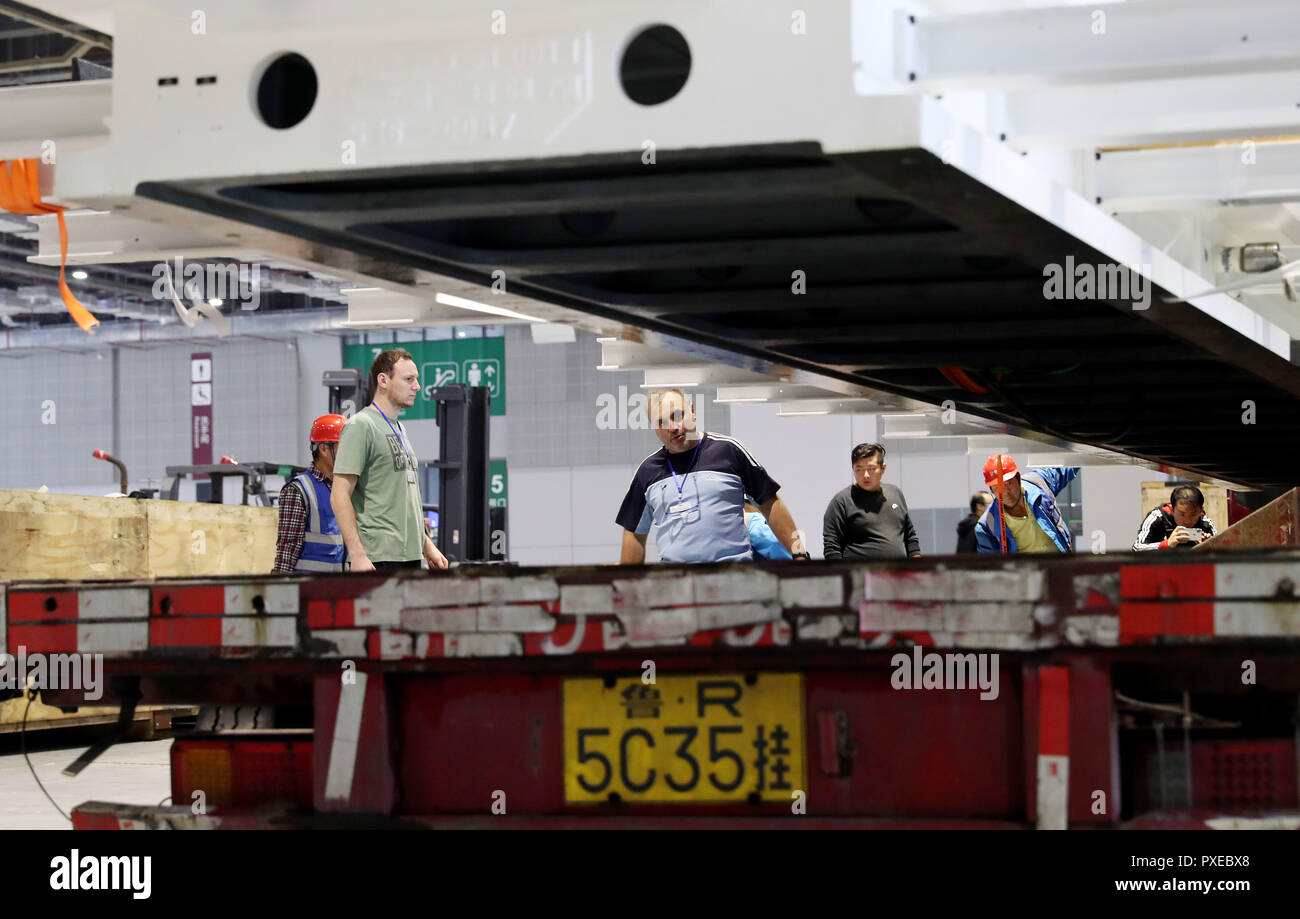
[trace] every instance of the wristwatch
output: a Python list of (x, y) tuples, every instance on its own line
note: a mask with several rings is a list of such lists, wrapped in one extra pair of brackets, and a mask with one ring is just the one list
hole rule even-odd
[(800, 552), (798, 553), (792, 553), (792, 558), (794, 559), (811, 560), (811, 555), (807, 552)]

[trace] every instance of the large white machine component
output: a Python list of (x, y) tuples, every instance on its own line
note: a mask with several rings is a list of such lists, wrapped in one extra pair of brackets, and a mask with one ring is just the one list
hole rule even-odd
[[(671, 182), (677, 151), (814, 145), (827, 157), (909, 149), (927, 153), (1116, 264), (1127, 267), (1264, 351), (1290, 362), (1300, 318), (1289, 281), (1270, 276), (1234, 295), (1202, 292), (1260, 271), (1226, 255), (1249, 243), (1300, 244), (1295, 138), (1280, 136), (1294, 120), (1300, 7), (1286, 0), (1252, 0), (1230, 5), (1192, 0), (1030, 8), (1002, 3), (957, 4), (808, 0), (797, 7), (740, 0), (664, 0), (653, 7), (537, 0), (522, 3), (328, 0), (293, 5), (231, 0), (204, 12), (178, 0), (125, 0), (112, 4), (55, 0), (48, 8), (114, 35), (112, 84), (67, 84), (0, 90), (0, 155), (47, 157), (42, 179), (48, 199), (72, 207), (70, 263), (152, 260), (178, 254), (258, 258), (332, 272), (365, 288), (350, 317), (351, 328), (395, 327), (487, 312), (511, 321), (563, 322), (736, 369), (699, 384), (797, 386), (806, 411), (934, 411), (927, 403), (861, 383), (707, 346), (572, 302), (521, 293), (508, 269), (491, 278), (438, 270), (269, 218), (254, 221), (222, 206), (220, 188), (256, 185), (282, 213), (318, 206), (334, 184), (354, 182), (331, 213), (336, 225), (373, 225), (409, 203), (399, 188), (402, 175), (435, 179), (473, 164), (486, 176), (534, 161), (572, 166), (622, 157)], [(658, 22), (672, 25), (689, 48), (685, 65), (661, 48), (639, 76), (627, 74), (628, 45)], [(632, 80), (670, 82), (676, 65), (685, 79), (663, 104), (638, 104)], [(191, 210), (157, 189), (207, 192), (207, 206)], [(465, 202), (464, 219), (491, 219), (493, 205), (480, 198)], [(57, 235), (42, 229), (40, 262), (57, 261)], [(643, 183), (628, 198), (631, 206), (654, 208), (655, 190)], [(1060, 437), (998, 425), (1061, 448), (1085, 449)], [(751, 389), (731, 393), (737, 400), (770, 398)], [(384, 176), (370, 193), (353, 181)], [(514, 201), (501, 199), (500, 214), (519, 214)], [(987, 419), (963, 415), (963, 423), (988, 427)]]

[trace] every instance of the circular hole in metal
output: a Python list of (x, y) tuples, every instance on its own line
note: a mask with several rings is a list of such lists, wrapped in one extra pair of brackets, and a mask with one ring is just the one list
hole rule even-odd
[(578, 212), (562, 214), (559, 218), (562, 226), (573, 236), (582, 237), (589, 237), (597, 235), (605, 231), (613, 222), (616, 216), (615, 212), (605, 211), (595, 211), (591, 212)]
[(255, 612), (260, 615), (265, 613), (265, 602), (262, 595), (257, 595), (252, 598), (252, 606)]
[(313, 66), (305, 57), (296, 53), (286, 53), (278, 56), (269, 63), (258, 81), (256, 99), (257, 111), (265, 124), (274, 129), (288, 129), (302, 122), (311, 111), (317, 98), (318, 86), (317, 76)]
[(172, 608), (172, 601), (170, 596), (164, 596), (160, 602), (160, 610), (163, 615), (169, 615)]
[(58, 606), (57, 600), (51, 596), (44, 599), (44, 609), (49, 612), (54, 612)]
[(691, 67), (691, 53), (684, 36), (672, 26), (660, 24), (645, 28), (632, 39), (624, 50), (620, 66), (620, 80), (623, 90), (631, 100), (643, 106), (658, 105), (671, 99), (679, 93), (687, 81)]

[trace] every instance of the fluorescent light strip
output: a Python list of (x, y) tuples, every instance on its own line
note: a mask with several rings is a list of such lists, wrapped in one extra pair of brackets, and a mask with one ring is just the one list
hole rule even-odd
[(334, 326), (337, 328), (344, 328), (355, 329), (407, 326), (415, 324), (415, 319), (410, 318), (402, 319), (376, 320), (359, 320), (355, 321), (347, 320), (341, 321)]
[(639, 388), (646, 389), (675, 389), (698, 388), (705, 384), (697, 382), (671, 382), (669, 383), (658, 383), (652, 384), (646, 383), (640, 384)]
[(599, 371), (616, 371), (621, 369), (620, 365), (614, 364), (607, 365), (601, 364), (595, 368)]
[(746, 397), (744, 398), (714, 399), (715, 402), (721, 404), (744, 403), (768, 402), (770, 397)]
[(830, 410), (820, 410), (816, 411), (778, 412), (778, 417), (807, 416), (826, 415), (830, 415)]
[(435, 297), (435, 301), (441, 304), (463, 309), (539, 323), (547, 323), (551, 321), (549, 320), (520, 313), (505, 308), (490, 306), (460, 297), (439, 292)]

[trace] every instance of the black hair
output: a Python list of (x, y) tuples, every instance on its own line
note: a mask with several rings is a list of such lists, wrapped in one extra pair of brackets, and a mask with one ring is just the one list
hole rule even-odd
[(985, 503), (984, 499), (987, 494), (991, 498), (991, 493), (986, 491), (978, 491), (972, 494), (970, 501), (970, 512), (973, 514), (977, 512), (978, 506)]
[(884, 446), (878, 443), (864, 443), (855, 446), (851, 452), (851, 463), (856, 463), (859, 459), (869, 458), (874, 455), (877, 455), (880, 462), (884, 463), (885, 451)]
[(1203, 509), (1205, 500), (1202, 492), (1197, 487), (1190, 485), (1181, 485), (1172, 490), (1170, 499), (1171, 509), (1176, 507), (1179, 502), (1189, 502), (1199, 509)]

